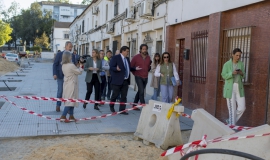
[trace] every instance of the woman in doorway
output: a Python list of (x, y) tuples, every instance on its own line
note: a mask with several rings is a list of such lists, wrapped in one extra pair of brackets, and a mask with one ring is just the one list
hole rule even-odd
[[(85, 80), (87, 87), (87, 92), (85, 98), (85, 100), (89, 100), (91, 96), (93, 88), (94, 85), (95, 91), (95, 100), (98, 101), (99, 99), (100, 86), (101, 82), (101, 78), (99, 73), (102, 69), (102, 63), (100, 59), (99, 58), (99, 54), (98, 50), (94, 49), (93, 49), (92, 53), (92, 57), (88, 58), (84, 66), (84, 71), (86, 71), (86, 75)], [(94, 109), (99, 110), (98, 105), (98, 103), (95, 103), (94, 108)], [(83, 106), (84, 110), (86, 107), (87, 103), (84, 103)]]
[(158, 53), (157, 52), (154, 56), (153, 61), (151, 65), (152, 78), (150, 86), (154, 88), (154, 92), (152, 97), (150, 97), (152, 98), (150, 99), (157, 100), (158, 95), (159, 97), (160, 89), (160, 77), (156, 77), (155, 74), (154, 74), (157, 67), (160, 62), (160, 54)]
[[(223, 91), (223, 97), (226, 98), (229, 112), (229, 118), (230, 119), (226, 120), (228, 124), (233, 125), (237, 124), (236, 123), (240, 118), (244, 112), (246, 108), (245, 101), (244, 93), (244, 89), (242, 81), (244, 79), (245, 75), (244, 65), (240, 60), (242, 51), (238, 48), (234, 48), (232, 58), (223, 65), (222, 72), (221, 74), (223, 79), (225, 80), (225, 83)], [(239, 107), (236, 107), (236, 103), (237, 105)]]
[[(78, 79), (78, 75), (82, 74), (83, 70), (81, 67), (82, 67), (82, 63), (81, 62), (78, 66), (80, 67), (76, 67), (72, 62), (72, 55), (69, 51), (65, 51), (62, 56), (62, 68), (64, 76), (63, 91), (63, 93), (62, 98), (71, 99), (77, 99), (79, 98), (79, 94), (78, 90), (79, 88)], [(64, 110), (61, 117), (60, 116), (60, 121), (64, 121), (67, 122), (71, 121), (75, 121), (75, 119), (73, 115), (74, 107), (78, 107), (78, 102), (64, 102), (65, 106)], [(69, 115), (69, 120), (66, 119), (66, 116), (69, 111), (70, 117)]]
[(180, 83), (178, 74), (174, 63), (172, 61), (171, 63), (170, 55), (167, 51), (162, 54), (162, 58), (160, 63), (157, 67), (155, 71), (155, 76), (157, 77), (161, 77), (160, 80), (160, 87), (162, 99), (162, 102), (169, 103), (171, 103), (172, 98), (173, 94), (173, 83), (176, 83), (176, 85), (179, 85)]

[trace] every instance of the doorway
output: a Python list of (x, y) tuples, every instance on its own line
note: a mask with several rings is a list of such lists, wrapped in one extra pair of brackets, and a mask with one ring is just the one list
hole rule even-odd
[(182, 98), (183, 78), (184, 62), (184, 55), (185, 43), (185, 39), (180, 39), (179, 46), (180, 47), (179, 50), (179, 60), (178, 71), (179, 77), (182, 83), (182, 85), (179, 85), (178, 88), (178, 95), (181, 99)]

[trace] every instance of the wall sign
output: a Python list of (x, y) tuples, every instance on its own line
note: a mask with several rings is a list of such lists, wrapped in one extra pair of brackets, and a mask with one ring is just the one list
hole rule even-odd
[(154, 103), (153, 111), (160, 112), (161, 112), (162, 109), (162, 105), (160, 104)]

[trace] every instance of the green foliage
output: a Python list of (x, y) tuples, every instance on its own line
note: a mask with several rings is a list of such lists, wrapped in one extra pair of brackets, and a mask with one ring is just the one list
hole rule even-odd
[(50, 45), (49, 41), (49, 37), (47, 36), (45, 32), (44, 31), (41, 37), (37, 37), (34, 42), (35, 42), (36, 45), (42, 47), (48, 48)]
[[(49, 11), (43, 13), (41, 9), (41, 6), (36, 2), (31, 4), (30, 8), (26, 9), (19, 10), (19, 4), (14, 1), (11, 5), (10, 8), (5, 11), (0, 12), (5, 22), (10, 23), (10, 25), (13, 29), (13, 31), (11, 35), (12, 39), (9, 43), (9, 44), (14, 43), (19, 39), (23, 42), (27, 41), (27, 44), (31, 44), (30, 43), (34, 44), (34, 42), (37, 37), (41, 37), (44, 31), (46, 35), (50, 35), (51, 33), (51, 29), (53, 25), (54, 21), (52, 18), (52, 13), (53, 12)], [(47, 42), (50, 42), (49, 38)]]
[(11, 38), (10, 34), (12, 33), (12, 29), (9, 24), (6, 23), (1, 20), (0, 21), (0, 46), (2, 46), (7, 42), (10, 40), (11, 40)]
[(70, 1), (68, 0), (56, 0), (56, 2), (65, 3), (70, 3)]
[(30, 49), (33, 51), (36, 51), (40, 53), (42, 50), (43, 49), (39, 46), (34, 46)]
[(92, 1), (93, 0), (84, 0), (80, 3), (84, 5), (89, 5)]

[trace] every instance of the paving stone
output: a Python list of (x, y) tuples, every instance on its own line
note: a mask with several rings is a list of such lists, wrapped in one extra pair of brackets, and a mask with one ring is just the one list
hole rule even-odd
[[(131, 132), (135, 132), (139, 119), (141, 111), (130, 111), (128, 115), (119, 115), (93, 120), (80, 121), (68, 123), (65, 123), (54, 120), (50, 120), (33, 115), (23, 111), (19, 108), (7, 103), (5, 103), (0, 110), (0, 137), (19, 137), (32, 136), (55, 135), (86, 134), (116, 133)], [(19, 106), (51, 118), (60, 118), (61, 115), (64, 108), (64, 103), (62, 103), (61, 112), (56, 112), (55, 110), (56, 102), (50, 101), (29, 100), (12, 98), (15, 95), (31, 95), (47, 97), (56, 97), (57, 87), (57, 83), (51, 75), (52, 63), (39, 63), (31, 62), (34, 64), (30, 70), (27, 70), (28, 73), (24, 73), (26, 77), (9, 77), (15, 80), (22, 80), (22, 82), (13, 82), (11, 87), (17, 87), (16, 91), (8, 92), (1, 92), (1, 95), (9, 96), (8, 98)], [(108, 104), (103, 105), (100, 107), (100, 111), (94, 110), (93, 104), (88, 104), (86, 109), (83, 109), (83, 104), (81, 103), (74, 110), (74, 116), (77, 118), (87, 118), (111, 113)], [(86, 93), (85, 72), (79, 76), (79, 99), (84, 99)], [(192, 129), (193, 121), (184, 117), (180, 117), (180, 125), (182, 130), (187, 130)], [(133, 88), (129, 88), (127, 98), (127, 102), (133, 102), (136, 93)], [(146, 103), (150, 99), (151, 95), (145, 95)], [(191, 115), (192, 110), (185, 109), (186, 113)], [(120, 105), (115, 105), (115, 110), (118, 111)], [(94, 99), (94, 91), (90, 98)], [(36, 79), (33, 81), (29, 82), (28, 79)], [(0, 83), (0, 87), (5, 84)], [(127, 108), (131, 108), (133, 106), (127, 106)], [(0, 77), (0, 79), (7, 78), (5, 77)]]

